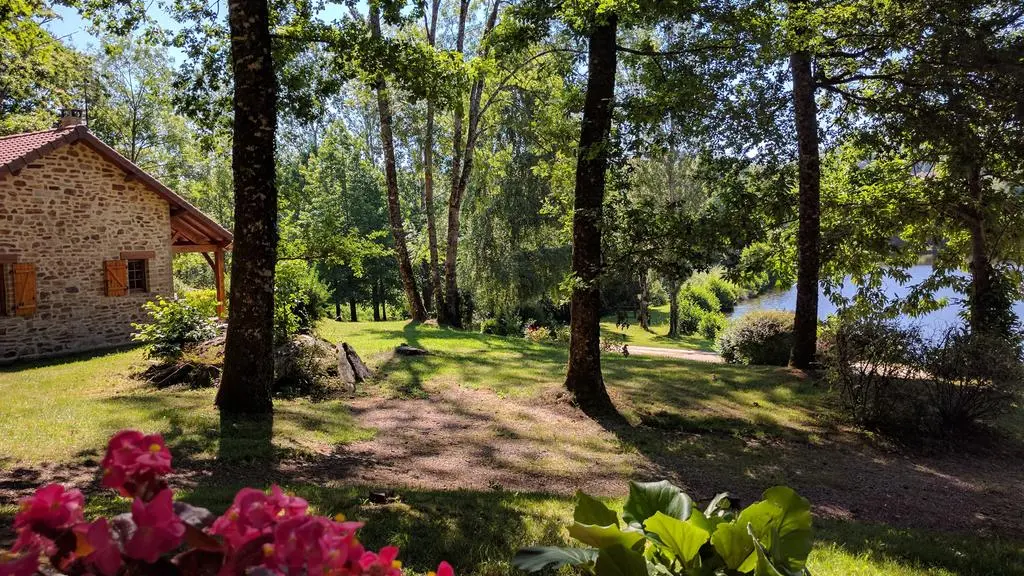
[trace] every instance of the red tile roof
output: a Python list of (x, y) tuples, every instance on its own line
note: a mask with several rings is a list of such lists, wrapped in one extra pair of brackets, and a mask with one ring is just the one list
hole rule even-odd
[(65, 139), (72, 134), (79, 127), (68, 127), (36, 132), (26, 133), (0, 137), (0, 167), (13, 171), (28, 163), (22, 159), (29, 157), (34, 158), (63, 144)]
[(16, 174), (33, 161), (62, 146), (80, 140), (129, 175), (135, 177), (169, 202), (172, 207), (172, 227), (197, 244), (214, 243), (225, 247), (233, 241), (231, 233), (130, 161), (97, 138), (82, 125), (0, 137), (0, 179), (7, 173)]

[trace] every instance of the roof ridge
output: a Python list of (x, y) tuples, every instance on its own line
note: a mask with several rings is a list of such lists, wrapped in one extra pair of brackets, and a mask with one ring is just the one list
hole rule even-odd
[(13, 138), (17, 138), (53, 132), (66, 131), (74, 130), (80, 127), (85, 128), (85, 125), (71, 125), (73, 126), (59, 127), (37, 131), (12, 134), (4, 136), (0, 136), (0, 140), (4, 140)]

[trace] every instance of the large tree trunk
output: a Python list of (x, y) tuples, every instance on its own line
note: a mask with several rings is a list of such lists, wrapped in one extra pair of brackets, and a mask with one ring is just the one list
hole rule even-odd
[(228, 5), (234, 82), (234, 106), (232, 166), (235, 193), (234, 234), (230, 297), (232, 304), (226, 339), (223, 375), (215, 402), (223, 414), (269, 414), (273, 411), (271, 390), (274, 374), (273, 333), (274, 279), (276, 259), (278, 198), (275, 183), (275, 144), (277, 88), (273, 64), (267, 0), (230, 0)]
[(790, 61), (793, 83), (793, 100), (799, 159), (799, 220), (797, 238), (798, 250), (797, 291), (790, 365), (802, 369), (808, 368), (814, 360), (816, 350), (820, 254), (820, 165), (817, 111), (814, 80), (812, 74), (811, 55), (806, 51), (798, 51), (791, 54)]
[(576, 279), (571, 298), (571, 336), (567, 375), (565, 385), (573, 395), (577, 404), (588, 414), (615, 413), (603, 381), (600, 358), (600, 276), (602, 264), (601, 245), (602, 210), (614, 95), (616, 67), (616, 38), (617, 16), (611, 13), (606, 22), (595, 27), (589, 36), (588, 59), (588, 75), (578, 155), (574, 196), (572, 269)]
[(966, 219), (971, 241), (971, 252), (969, 270), (971, 277), (968, 298), (968, 324), (972, 333), (986, 333), (1004, 337), (1009, 336), (1013, 328), (1012, 299), (1007, 297), (997, 286), (996, 272), (991, 260), (989, 241), (987, 237), (984, 206), (985, 199), (980, 166), (971, 165), (967, 180), (967, 186), (972, 205), (965, 211), (967, 215)]
[[(427, 317), (417, 285), (406, 242), (404, 224), (400, 203), (392, 125), (392, 117), (390, 97), (385, 79), (381, 76), (376, 79), (375, 88), (380, 119), (380, 133), (385, 165), (385, 173), (388, 192), (388, 216), (395, 247), (396, 258), (403, 287), (413, 321), (424, 322)], [(375, 38), (380, 38), (380, 29), (379, 8), (371, 3), (370, 10), (370, 22), (371, 32)]]
[(638, 323), (643, 330), (649, 330), (650, 324), (650, 285), (648, 276), (648, 272), (644, 269), (639, 276), (638, 313)]
[(357, 304), (355, 299), (349, 299), (349, 306), (350, 318), (351, 322), (358, 322), (357, 313)]

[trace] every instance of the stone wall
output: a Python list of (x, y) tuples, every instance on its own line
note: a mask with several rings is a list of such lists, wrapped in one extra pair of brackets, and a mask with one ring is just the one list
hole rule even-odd
[[(10, 315), (0, 316), (0, 362), (111, 347), (131, 342), (132, 323), (146, 319), (141, 304), (159, 294), (172, 294), (172, 261), (169, 204), (164, 199), (137, 181), (126, 181), (124, 172), (81, 141), (61, 147), (26, 166), (17, 176), (0, 174), (0, 263), (16, 255), (18, 261), (36, 265), (36, 313), (26, 317)], [(104, 261), (120, 259), (122, 252), (152, 252), (156, 255), (147, 262), (148, 292), (115, 297), (107, 296)], [(10, 264), (2, 265), (9, 309), (14, 295)]]

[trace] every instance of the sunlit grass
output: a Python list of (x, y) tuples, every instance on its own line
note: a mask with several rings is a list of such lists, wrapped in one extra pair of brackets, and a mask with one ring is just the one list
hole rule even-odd
[(705, 338), (698, 334), (688, 335), (682, 335), (672, 338), (668, 337), (669, 327), (669, 305), (650, 307), (651, 322), (648, 330), (643, 329), (635, 319), (630, 314), (628, 329), (617, 328), (615, 324), (616, 320), (614, 315), (602, 318), (601, 325), (601, 332), (603, 337), (621, 338), (628, 345), (668, 348), (675, 348), (714, 351), (714, 342)]

